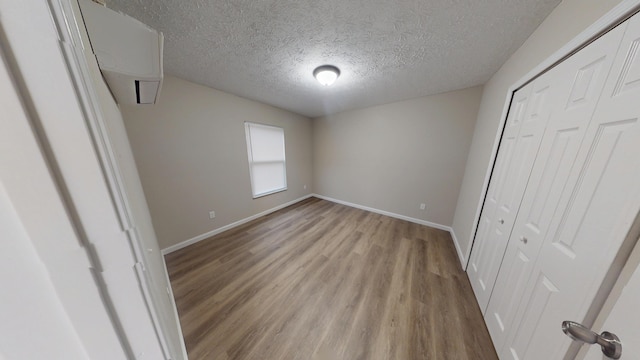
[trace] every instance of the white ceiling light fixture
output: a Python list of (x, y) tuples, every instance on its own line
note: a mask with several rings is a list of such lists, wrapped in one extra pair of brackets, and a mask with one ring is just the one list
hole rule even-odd
[(330, 65), (324, 65), (316, 68), (313, 72), (314, 77), (318, 80), (319, 83), (325, 86), (328, 86), (332, 84), (336, 81), (340, 74), (340, 70), (336, 66)]

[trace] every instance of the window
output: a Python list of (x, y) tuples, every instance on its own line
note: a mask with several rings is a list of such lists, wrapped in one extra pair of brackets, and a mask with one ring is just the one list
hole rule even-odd
[(245, 122), (245, 127), (249, 164), (253, 198), (259, 197), (285, 190), (287, 189), (286, 178), (285, 143), (283, 128), (247, 122)]

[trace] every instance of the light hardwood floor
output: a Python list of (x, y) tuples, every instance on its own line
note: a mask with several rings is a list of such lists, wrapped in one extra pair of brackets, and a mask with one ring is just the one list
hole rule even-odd
[(166, 259), (190, 359), (296, 359), (333, 360), (378, 359), (382, 360), (425, 359), (497, 359), (488, 334), (465, 273), (461, 269), (450, 236), (447, 232), (314, 198), (306, 200), (168, 255)]

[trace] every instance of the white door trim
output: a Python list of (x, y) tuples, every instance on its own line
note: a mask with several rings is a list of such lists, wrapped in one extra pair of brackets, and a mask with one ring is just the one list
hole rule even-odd
[[(62, 44), (61, 49), (65, 58), (67, 68), (76, 88), (76, 94), (90, 131), (93, 136), (92, 141), (100, 159), (101, 165), (122, 230), (126, 232), (128, 237), (136, 264), (135, 268), (141, 291), (144, 297), (148, 312), (154, 326), (158, 342), (166, 359), (171, 359), (168, 341), (164, 330), (158, 318), (158, 311), (151, 298), (149, 281), (140, 266), (143, 260), (141, 243), (135, 226), (129, 199), (124, 189), (124, 182), (116, 161), (117, 156), (107, 133), (105, 121), (96, 92), (89, 82), (91, 78), (89, 66), (82, 50), (91, 45), (83, 43), (79, 27), (84, 27), (83, 23), (77, 23), (72, 2), (77, 0), (49, 0), (48, 4), (53, 21), (56, 27)], [(184, 342), (181, 342), (181, 349), (176, 349), (182, 353), (184, 359), (188, 358)], [(174, 312), (178, 325), (177, 310), (174, 304)], [(178, 331), (181, 338), (183, 337), (182, 330), (179, 326)], [(111, 292), (117, 292), (118, 288), (114, 288)]]
[(635, 12), (640, 10), (640, 0), (623, 0), (623, 1), (578, 35), (546, 59), (509, 87), (506, 95), (500, 120), (492, 148), (490, 162), (485, 174), (482, 189), (481, 196), (477, 206), (472, 228), (470, 241), (472, 245), (468, 247), (463, 260), (463, 267), (466, 271), (475, 239), (480, 217), (500, 143), (502, 134), (513, 95), (517, 90), (540, 75), (553, 66), (589, 43), (614, 26), (627, 18)]

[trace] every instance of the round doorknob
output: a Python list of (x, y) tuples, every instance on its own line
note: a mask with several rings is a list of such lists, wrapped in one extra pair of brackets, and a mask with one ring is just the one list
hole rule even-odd
[(501, 218), (497, 221), (501, 224), (504, 224), (504, 219)]
[(528, 243), (528, 239), (526, 237), (522, 236), (521, 235), (520, 241), (524, 244), (526, 245)]

